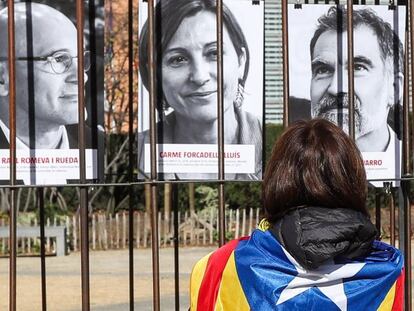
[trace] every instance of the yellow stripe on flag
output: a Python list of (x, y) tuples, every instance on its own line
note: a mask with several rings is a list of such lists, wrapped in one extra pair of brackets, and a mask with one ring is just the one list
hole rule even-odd
[(388, 311), (392, 310), (393, 305), (394, 301), (395, 293), (396, 283), (395, 281), (393, 285), (391, 288), (388, 292), (386, 296), (381, 304), (377, 310), (380, 311)]
[(231, 311), (235, 310), (240, 311), (249, 311), (250, 308), (240, 283), (235, 264), (234, 251), (229, 258), (226, 266), (224, 270), (217, 299), (215, 306), (215, 311)]
[(210, 257), (211, 253), (210, 253), (197, 262), (193, 269), (192, 274), (191, 272), (190, 287), (190, 310), (192, 311), (196, 311), (197, 309), (198, 297), (199, 291), (204, 275), (208, 261), (209, 257)]

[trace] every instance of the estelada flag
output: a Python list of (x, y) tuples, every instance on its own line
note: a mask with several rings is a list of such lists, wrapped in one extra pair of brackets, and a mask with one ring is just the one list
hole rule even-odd
[(399, 250), (382, 242), (374, 241), (373, 250), (369, 256), (356, 260), (339, 259), (326, 264), (312, 271), (303, 269), (267, 230), (263, 231), (258, 229), (250, 237), (232, 241), (199, 261), (194, 268), (191, 277), (190, 291), (191, 311), (215, 311), (221, 310), (232, 311), (257, 310), (261, 311), (274, 310), (316, 310), (326, 311), (330, 310), (353, 311), (384, 310), (403, 310), (404, 273), (403, 266), (403, 258)]

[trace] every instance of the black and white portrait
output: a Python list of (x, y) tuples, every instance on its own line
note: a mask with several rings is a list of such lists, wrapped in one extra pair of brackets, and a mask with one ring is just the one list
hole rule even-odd
[[(368, 179), (397, 178), (400, 173), (402, 115), (404, 47), (403, 43), (405, 24), (405, 8), (384, 6), (354, 6), (353, 18), (354, 58), (354, 94), (355, 116), (355, 135), (356, 143), (363, 155)], [(334, 122), (348, 132), (349, 128), (348, 103), (347, 10), (343, 5), (332, 6), (326, 5), (304, 5), (300, 8), (289, 6), (289, 22), (290, 122), (298, 119), (322, 117)]]
[[(18, 176), (25, 180), (35, 172), (40, 174), (37, 179), (31, 176), (31, 183), (65, 183), (66, 179), (76, 179), (76, 167), (72, 173), (66, 170), (78, 162), (78, 71), (77, 31), (74, 22), (59, 9), (72, 5), (72, 14), (75, 15), (75, 1), (64, 2), (56, 1), (53, 5), (31, 2), (15, 2), (15, 21), (16, 117), (16, 142), (18, 170)], [(3, 149), (1, 157), (8, 155), (10, 126), (9, 121), (9, 98), (10, 100), (8, 56), (7, 6), (0, 9), (0, 149)], [(85, 113), (88, 119), (88, 112), (95, 116), (93, 121), (89, 120), (86, 130), (85, 140), (88, 156), (89, 177), (94, 170), (92, 161), (98, 145), (98, 123), (96, 119), (96, 102), (91, 106), (91, 99), (86, 95), (89, 109)], [(85, 85), (90, 78), (89, 73), (92, 55), (85, 44), (84, 62), (85, 66), (84, 77)], [(57, 168), (65, 170), (66, 177), (59, 178), (52, 174), (53, 166), (41, 164), (62, 164)], [(100, 64), (94, 51), (95, 64)], [(99, 78), (95, 83), (104, 83)]]
[[(212, 0), (160, 0), (155, 9), (156, 23), (155, 46), (157, 118), (158, 169), (164, 179), (217, 179), (218, 164), (217, 141), (218, 120), (217, 113), (217, 67), (216, 2)], [(260, 179), (262, 171), (263, 66), (263, 0), (254, 5), (251, 1), (226, 0), (223, 6), (223, 80), (225, 165), (226, 179)], [(148, 89), (149, 85), (148, 24), (142, 16), (143, 24), (140, 34), (140, 74), (141, 82), (138, 146), (140, 174), (144, 177), (149, 174), (149, 124)], [(141, 3), (141, 12), (146, 13), (146, 5)]]

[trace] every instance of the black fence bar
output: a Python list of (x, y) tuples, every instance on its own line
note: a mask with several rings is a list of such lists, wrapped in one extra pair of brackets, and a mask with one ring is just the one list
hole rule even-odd
[[(410, 193), (410, 182), (406, 181), (401, 182), (403, 197), (403, 209), (404, 221), (403, 225), (404, 241), (403, 245), (405, 266), (405, 310), (411, 310), (412, 302), (412, 289), (411, 278), (412, 274), (411, 269), (411, 209), (409, 197)], [(405, 79), (404, 77), (403, 115), (403, 177), (412, 177), (410, 170), (410, 148), (409, 139), (410, 131), (409, 102), (410, 97), (409, 90), (409, 57), (408, 53), (405, 53), (404, 64)], [(414, 26), (412, 20), (407, 19), (408, 26), (405, 40), (407, 48), (409, 41), (409, 33), (414, 30)], [(412, 2), (408, 1), (408, 13), (412, 19), (413, 13)], [(411, 58), (413, 55), (413, 43), (411, 40)]]
[[(414, 15), (413, 5), (411, 1), (407, 1), (408, 14), (410, 18), (406, 20), (408, 24), (406, 38), (406, 51), (404, 61), (404, 86), (403, 119), (403, 172), (402, 176), (407, 177), (412, 177), (410, 160), (410, 124), (409, 113), (410, 97), (409, 95), (410, 85), (409, 79), (411, 70), (411, 80), (414, 76), (414, 64), (412, 61), (414, 54), (413, 49), (414, 45), (413, 41), (414, 37), (413, 33), (414, 27), (413, 19)], [(405, 278), (405, 310), (411, 310), (412, 304), (412, 287), (411, 280), (412, 276), (411, 267), (411, 206), (409, 198), (410, 192), (410, 182), (408, 181), (401, 182), (403, 195), (404, 221), (403, 226), (404, 240), (404, 244)], [(409, 66), (409, 59), (410, 59), (408, 51), (411, 51), (411, 68)], [(410, 41), (410, 48), (408, 48), (408, 44)]]
[[(411, 205), (409, 201), (409, 192), (407, 194), (407, 199), (405, 203), (405, 215), (406, 217), (404, 226), (405, 238), (406, 250), (407, 256), (405, 257), (406, 275), (406, 292), (409, 292), (408, 298), (406, 294), (406, 310), (411, 310), (412, 306), (412, 283), (411, 238)], [(414, 64), (413, 60), (414, 54), (414, 14), (413, 1), (407, 1), (410, 18), (406, 20), (409, 24), (408, 31), (410, 35), (410, 49), (406, 48), (407, 51), (410, 50), (410, 55), (405, 58), (407, 62), (404, 75), (407, 87), (407, 92), (409, 92), (409, 77), (411, 77), (411, 83), (414, 78)], [(407, 150), (404, 154), (405, 160), (404, 167), (405, 173), (410, 172), (409, 177), (413, 177), (413, 173), (410, 169), (412, 164), (409, 149), (410, 151), (409, 144), (410, 126), (412, 126), (409, 119), (410, 101), (407, 99), (411, 98), (411, 102), (413, 105), (414, 97), (414, 88), (412, 88), (411, 93), (407, 98), (406, 107), (404, 111), (406, 115), (404, 118), (404, 136), (407, 137), (403, 144)], [(408, 68), (408, 61), (411, 57), (411, 67), (409, 72)], [(407, 187), (410, 187), (410, 182), (406, 181)]]
[(152, 250), (153, 285), (153, 311), (160, 311), (159, 259), (158, 238), (158, 224), (157, 189), (157, 185), (155, 182), (157, 179), (156, 145), (157, 142), (156, 137), (156, 100), (157, 96), (156, 89), (156, 79), (155, 75), (156, 69), (155, 58), (154, 37), (155, 31), (154, 0), (148, 0), (148, 27), (149, 31), (148, 35), (149, 45), (148, 43), (149, 85), (150, 120), (150, 151), (151, 173), (150, 195), (151, 213), (151, 218), (152, 242), (151, 246)]
[(381, 189), (379, 188), (375, 188), (375, 225), (378, 232), (381, 233)]
[[(410, 145), (410, 119), (409, 115), (410, 107), (410, 99), (414, 101), (414, 88), (410, 94), (409, 84), (409, 80), (414, 78), (414, 64), (411, 60), (411, 68), (410, 65), (410, 58), (413, 59), (414, 55), (414, 50), (413, 52), (414, 44), (413, 40), (414, 38), (414, 24), (413, 20), (414, 16), (414, 10), (412, 1), (407, 1), (407, 7), (409, 19), (407, 15), (406, 38), (405, 45), (406, 51), (404, 61), (404, 69), (403, 112), (403, 177), (413, 177), (411, 173)], [(410, 55), (408, 55), (408, 51), (410, 51)], [(410, 42), (410, 47), (407, 46)], [(407, 239), (410, 239), (409, 235)]]
[(412, 274), (411, 269), (412, 269), (411, 264), (411, 232), (410, 227), (411, 223), (410, 218), (410, 210), (411, 208), (409, 198), (410, 186), (409, 182), (402, 182), (403, 197), (404, 219), (404, 226), (403, 230), (404, 234), (404, 248), (405, 274), (405, 310), (411, 310), (412, 302), (412, 288), (411, 279)]
[(173, 224), (174, 228), (173, 238), (174, 244), (174, 274), (175, 296), (175, 310), (178, 311), (180, 310), (179, 284), (179, 230), (178, 207), (178, 190), (179, 184), (172, 184), (172, 203), (174, 222)]
[[(218, 178), (223, 181), (224, 178), (224, 172), (225, 168), (224, 157), (224, 108), (223, 85), (223, 0), (217, 0), (216, 15), (216, 24), (217, 46), (217, 105), (218, 127), (218, 161)], [(219, 207), (219, 246), (222, 246), (225, 242), (225, 204), (224, 183), (219, 181), (218, 197), (219, 201), (218, 203)]]
[(77, 72), (78, 90), (78, 121), (79, 155), (79, 162), (80, 184), (86, 183), (85, 148), (85, 117), (84, 82), (85, 84), (84, 75), (84, 1), (80, 0), (76, 0), (76, 10), (77, 32), (77, 42), (78, 64)]
[(40, 248), (41, 270), (41, 285), (42, 311), (47, 311), (47, 298), (46, 275), (46, 264), (45, 245), (46, 241), (45, 236), (45, 220), (44, 197), (44, 188), (37, 188), (37, 196), (39, 212), (40, 237)]
[[(150, 181), (148, 180), (144, 181), (140, 181), (129, 183), (130, 182), (110, 183), (96, 183), (74, 184), (69, 184), (65, 185), (66, 188), (87, 187), (127, 187), (131, 185), (134, 186), (149, 184), (153, 184), (162, 185), (166, 183), (179, 184), (184, 184), (193, 183), (195, 180), (158, 180)], [(229, 180), (211, 179), (207, 179), (202, 181), (203, 184), (217, 184), (217, 182), (230, 183), (236, 182), (239, 183), (263, 183), (259, 180)], [(406, 177), (402, 176), (401, 178), (375, 179), (368, 179), (367, 182), (374, 182), (381, 181), (379, 182), (394, 181), (400, 182), (403, 181), (414, 181), (414, 177), (410, 176)], [(44, 187), (40, 185), (17, 185), (13, 186), (7, 185), (0, 185), (0, 189), (1, 188), (15, 189), (34, 188)], [(53, 187), (59, 187), (63, 185), (47, 185)]]
[(90, 311), (90, 293), (89, 270), (89, 241), (88, 202), (88, 198), (87, 187), (80, 187), (80, 226), (81, 238), (80, 236), (81, 244), (81, 280), (82, 302), (82, 311)]
[(347, 0), (347, 48), (348, 70), (348, 116), (349, 124), (348, 122), (349, 130), (349, 136), (355, 141), (355, 121), (354, 90), (354, 63), (353, 42), (354, 44), (353, 35), (353, 0)]
[[(128, 129), (128, 136), (129, 142), (128, 155), (129, 159), (128, 174), (128, 181), (133, 182), (134, 175), (133, 174), (135, 160), (134, 153), (134, 126), (133, 128), (134, 120), (134, 106), (133, 102), (134, 96), (133, 71), (133, 59), (134, 55), (133, 34), (133, 0), (128, 0), (128, 122), (129, 120)], [(128, 187), (129, 196), (128, 209), (128, 239), (130, 242), (128, 243), (129, 261), (129, 310), (134, 311), (134, 247), (133, 243), (134, 239), (134, 216), (133, 187), (132, 185)]]
[(158, 230), (158, 219), (157, 196), (157, 184), (151, 184), (151, 191), (150, 195), (151, 199), (151, 226), (152, 234), (151, 232), (152, 240), (152, 254), (153, 276), (153, 311), (160, 311), (160, 290), (159, 267)]
[[(414, 9), (412, 1), (407, 1), (407, 5), (409, 13), (410, 19), (407, 18), (408, 27), (407, 27), (410, 37), (410, 47), (406, 46), (407, 55), (410, 50), (410, 55), (406, 58), (411, 60), (411, 64), (410, 69), (408, 63), (405, 69), (404, 76), (404, 80), (407, 80), (407, 84), (409, 87), (409, 80), (411, 77), (411, 84), (414, 78), (414, 64), (413, 60), (414, 54), (414, 19)], [(411, 132), (412, 138), (412, 148), (414, 145), (414, 136), (412, 132), (413, 130), (413, 123), (408, 123), (407, 126), (408, 128), (403, 130), (407, 133), (404, 133), (408, 138)], [(413, 164), (411, 160), (409, 160), (405, 168), (406, 170), (412, 173), (408, 176), (413, 178)], [(411, 100), (411, 111), (414, 106), (414, 89), (412, 86), (411, 91), (407, 98)], [(407, 100), (407, 108), (410, 112), (410, 100)], [(407, 139), (407, 145), (409, 148), (409, 139)], [(409, 122), (409, 119), (405, 120)], [(407, 90), (409, 93), (409, 88)], [(410, 148), (407, 149), (410, 150)], [(410, 156), (409, 155), (404, 156)]]
[(133, 194), (134, 196), (133, 190), (133, 186), (129, 186), (129, 195), (128, 218), (128, 241), (130, 241), (128, 244), (129, 266), (129, 307), (130, 311), (134, 311), (134, 242), (133, 244), (134, 238), (133, 232), (134, 228), (134, 221)]
[(16, 193), (16, 189), (10, 189), (10, 208), (9, 215), (10, 222), (9, 226), (10, 228), (9, 251), (10, 255), (9, 262), (9, 311), (16, 311), (16, 296), (17, 272), (16, 274), (17, 269), (16, 265), (17, 259), (17, 214)]
[[(84, 89), (84, 6), (84, 1), (80, 0), (76, 0), (76, 7), (77, 44), (78, 64), (77, 72), (78, 90), (78, 117), (79, 159), (79, 177), (80, 184), (86, 183), (85, 147), (85, 112)], [(82, 302), (82, 311), (86, 311), (90, 310), (90, 298), (89, 265), (89, 247), (88, 194), (88, 188), (85, 186), (80, 186), (80, 208), (81, 262), (81, 280)]]
[[(10, 185), (13, 186), (16, 184), (16, 165), (15, 161), (16, 157), (16, 111), (15, 104), (16, 100), (15, 57), (15, 33), (14, 10), (14, 0), (8, 0), (8, 56), (9, 78), (9, 108), (10, 148), (9, 152), (10, 156)], [(9, 311), (16, 311), (16, 293), (17, 275), (16, 270), (17, 244), (17, 226), (17, 218), (16, 189), (11, 187), (10, 192), (10, 204), (9, 217), (10, 221), (9, 228), (10, 232), (9, 247), (10, 256), (9, 261)]]
[(389, 198), (389, 204), (390, 222), (390, 244), (394, 246), (395, 246), (395, 203), (393, 191), (390, 187)]
[(282, 42), (283, 64), (283, 124), (285, 129), (288, 125), (289, 121), (289, 73), (288, 50), (288, 0), (282, 0)]

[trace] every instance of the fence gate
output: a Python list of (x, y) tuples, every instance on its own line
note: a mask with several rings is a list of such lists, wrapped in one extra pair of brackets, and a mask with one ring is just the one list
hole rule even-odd
[[(9, 129), (9, 178), (6, 184), (0, 185), (0, 190), (8, 191), (8, 201), (9, 218), (8, 223), (1, 223), (9, 229), (8, 239), (1, 234), (2, 251), (6, 252), (4, 241), (8, 241), (9, 265), (9, 311), (17, 311), (17, 261), (19, 230), (17, 224), (17, 210), (20, 198), (18, 190), (25, 189), (37, 198), (38, 215), (39, 223), (30, 222), (33, 230), (39, 230), (40, 241), (42, 310), (47, 310), (46, 265), (46, 254), (60, 245), (49, 242), (52, 234), (47, 223), (47, 207), (44, 199), (47, 192), (63, 205), (59, 192), (65, 189), (74, 189), (79, 199), (78, 213), (72, 218), (59, 219), (56, 227), (63, 226), (73, 249), (80, 251), (82, 310), (90, 310), (90, 271), (89, 250), (125, 247), (129, 249), (129, 309), (134, 311), (134, 303), (137, 299), (134, 294), (134, 275), (139, 267), (134, 266), (134, 247), (152, 246), (153, 310), (160, 310), (160, 246), (172, 244), (174, 248), (175, 310), (188, 307), (179, 304), (179, 252), (182, 245), (192, 241), (205, 245), (216, 241), (213, 223), (217, 223), (218, 247), (226, 242), (226, 234), (231, 230), (236, 237), (246, 234), (254, 227), (260, 217), (259, 209), (230, 211), (226, 214), (225, 187), (231, 183), (225, 176), (225, 135), (224, 131), (225, 97), (223, 62), (223, 44), (226, 34), (223, 28), (227, 13), (223, 11), (223, 0), (217, 0), (214, 6), (216, 16), (217, 64), (217, 167), (213, 178), (203, 179), (202, 183), (218, 187), (218, 209), (204, 215), (196, 214), (190, 219), (179, 212), (178, 197), (179, 186), (200, 183), (199, 179), (162, 178), (157, 165), (157, 129), (158, 111), (161, 100), (156, 91), (158, 86), (156, 62), (159, 46), (155, 45), (155, 32), (158, 26), (155, 20), (155, 0), (147, 0), (148, 69), (149, 111), (147, 138), (150, 172), (146, 179), (139, 180), (136, 165), (136, 113), (139, 109), (135, 95), (142, 86), (135, 84), (138, 58), (136, 45), (137, 37), (136, 1), (128, 0), (126, 8), (128, 36), (126, 42), (128, 47), (125, 59), (127, 76), (128, 102), (125, 116), (128, 138), (120, 148), (128, 151), (128, 156), (124, 158), (127, 175), (114, 182), (108, 179), (90, 178), (88, 164), (90, 160), (85, 94), (89, 92), (98, 92), (92, 83), (90, 91), (85, 89), (89, 53), (84, 48), (89, 45), (92, 57), (97, 48), (92, 42), (85, 42), (85, 22), (93, 25), (94, 19), (85, 17), (85, 11), (94, 12), (94, 1), (76, 0), (76, 50), (71, 54), (32, 55), (31, 60), (18, 54), (20, 41), (15, 40), (22, 28), (18, 19), (22, 11), (22, 4), (11, 0), (6, 0), (2, 14), (7, 14), (8, 51), (0, 54), (2, 61), (8, 63), (9, 99), (9, 118), (6, 123)], [(47, 61), (52, 65), (48, 70), (55, 74), (68, 71), (73, 61), (77, 63), (77, 99), (73, 98), (73, 89), (59, 95), (59, 100), (77, 103), (78, 137), (77, 156), (78, 174), (74, 183), (51, 183), (22, 182), (18, 177), (18, 163), (21, 140), (17, 137), (18, 107), (16, 98), (20, 96), (16, 91), (18, 72), (22, 61), (28, 62), (29, 68), (37, 68), (37, 61)], [(385, 191), (377, 190), (375, 196), (376, 226), (381, 229), (381, 205), (386, 204), (390, 211), (390, 243), (396, 244), (396, 227), (399, 223), (399, 247), (403, 250), (405, 258), (405, 310), (411, 310), (412, 300), (411, 271), (411, 227), (410, 184), (413, 179), (412, 156), (412, 107), (413, 91), (409, 84), (414, 74), (414, 65), (410, 60), (413, 52), (414, 12), (411, 1), (398, 3), (391, 0), (385, 3), (390, 6), (401, 4), (407, 6), (407, 13), (405, 38), (406, 50), (404, 63), (405, 81), (403, 88), (402, 175), (396, 179), (380, 180), (386, 182)], [(347, 5), (347, 55), (350, 60), (347, 65), (349, 101), (349, 134), (355, 139), (354, 65), (353, 7), (358, 4), (380, 5), (380, 1), (325, 1), (320, 3), (336, 5), (340, 4)], [(283, 122), (285, 128), (290, 120), (289, 57), (288, 1), (271, 0), (268, 5), (274, 4), (281, 14), (271, 15), (275, 18), (281, 18), (282, 30)], [(91, 213), (90, 206), (95, 197), (89, 193), (95, 188), (110, 189), (112, 194), (121, 189), (128, 189), (128, 200), (123, 203), (128, 212), (111, 216)], [(160, 188), (165, 185), (171, 190), (172, 214), (162, 217), (158, 210)], [(134, 196), (145, 188), (151, 213), (138, 213)], [(33, 236), (23, 236), (24, 249), (33, 247)], [(106, 11), (111, 14), (118, 2), (108, 0), (105, 4)], [(298, 7), (305, 4), (317, 5), (318, 1), (292, 1)], [(28, 25), (26, 37), (34, 36), (36, 29), (32, 31)], [(24, 2), (25, 10), (36, 10), (28, 2)], [(97, 73), (96, 63), (92, 61), (90, 71)], [(392, 188), (390, 182), (400, 182), (399, 189)], [(183, 58), (176, 58), (173, 66), (179, 66)], [(59, 144), (69, 143), (63, 137)], [(244, 0), (254, 4), (264, 0), (255, 1)], [(115, 53), (113, 48), (104, 53)], [(108, 176), (117, 172), (105, 172)], [(164, 230), (165, 225), (173, 230)], [(200, 230), (199, 226), (210, 229)], [(398, 218), (394, 215), (398, 209)], [(33, 87), (28, 85), (29, 92)], [(4, 83), (0, 78), (0, 86)], [(164, 217), (170, 218), (168, 223)]]

